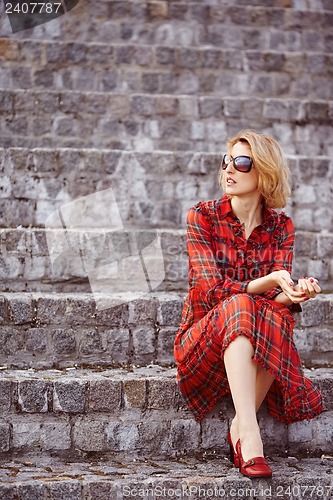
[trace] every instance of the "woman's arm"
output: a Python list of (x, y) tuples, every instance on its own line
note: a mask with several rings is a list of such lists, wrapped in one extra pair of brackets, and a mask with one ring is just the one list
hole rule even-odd
[(273, 300), (284, 304), (288, 306), (295, 302), (300, 302), (304, 300), (305, 294), (301, 291), (293, 289), (294, 284), (292, 280), (288, 271), (284, 270), (274, 271), (264, 277), (259, 278), (252, 281), (248, 283), (246, 291), (249, 293), (259, 294), (260, 295), (269, 290), (273, 288), (279, 286), (283, 292), (275, 296)]
[(189, 263), (197, 286), (204, 292), (211, 307), (215, 305), (221, 300), (228, 297), (233, 293), (244, 293), (250, 280), (245, 281), (241, 281), (230, 278), (217, 264), (213, 249), (212, 227), (208, 218), (203, 212), (200, 207), (189, 209), (187, 216), (187, 250), (189, 257)]

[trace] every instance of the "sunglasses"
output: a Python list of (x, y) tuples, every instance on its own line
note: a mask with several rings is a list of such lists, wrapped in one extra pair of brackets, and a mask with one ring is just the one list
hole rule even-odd
[(252, 160), (249, 156), (245, 156), (241, 155), (234, 158), (226, 154), (223, 156), (222, 163), (222, 169), (225, 170), (230, 163), (233, 163), (234, 167), (237, 171), (245, 173), (250, 172), (251, 169), (253, 165), (253, 161)]

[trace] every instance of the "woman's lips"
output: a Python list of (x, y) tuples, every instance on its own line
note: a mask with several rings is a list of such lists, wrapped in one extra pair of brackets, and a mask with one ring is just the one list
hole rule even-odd
[(232, 178), (228, 177), (226, 179), (226, 183), (229, 185), (236, 184), (236, 183)]

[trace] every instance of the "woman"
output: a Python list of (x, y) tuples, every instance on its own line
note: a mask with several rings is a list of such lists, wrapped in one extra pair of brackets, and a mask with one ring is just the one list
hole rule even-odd
[(278, 144), (272, 137), (247, 129), (227, 142), (227, 154), (223, 158), (220, 175), (220, 183), (225, 192), (221, 199), (199, 203), (190, 209), (187, 216), (187, 248), (189, 256), (189, 292), (184, 305), (181, 322), (175, 341), (174, 351), (177, 364), (177, 377), (181, 392), (198, 421), (226, 394), (231, 392), (235, 413), (227, 438), (230, 445), (233, 462), (247, 477), (269, 477), (273, 474), (264, 457), (262, 443), (256, 413), (266, 397), (271, 416), (288, 423), (313, 418), (324, 409), (321, 394), (303, 374), (300, 359), (293, 341), (294, 319), (290, 310), (301, 310), (300, 303), (316, 296), (321, 290), (315, 278), (299, 278), (296, 285), (291, 278), (294, 238), (294, 227), (290, 217), (272, 209), (284, 207), (290, 194), (288, 181), (289, 171)]

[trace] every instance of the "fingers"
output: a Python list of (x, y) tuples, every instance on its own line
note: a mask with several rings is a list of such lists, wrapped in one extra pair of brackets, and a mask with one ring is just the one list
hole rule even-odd
[(289, 290), (284, 290), (285, 295), (294, 303), (300, 303), (305, 301), (309, 299), (305, 292), (301, 291), (297, 291), (293, 289), (291, 289), (291, 293)]
[(308, 298), (314, 298), (317, 294), (321, 292), (321, 289), (318, 284), (318, 280), (312, 277), (303, 277), (299, 278), (298, 283), (300, 290), (304, 292)]

